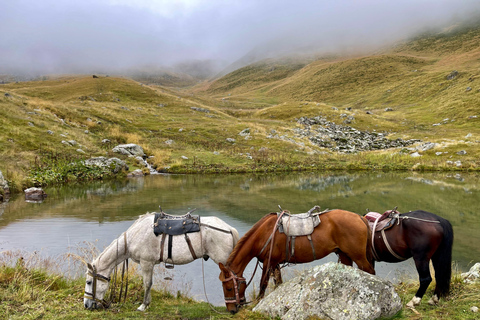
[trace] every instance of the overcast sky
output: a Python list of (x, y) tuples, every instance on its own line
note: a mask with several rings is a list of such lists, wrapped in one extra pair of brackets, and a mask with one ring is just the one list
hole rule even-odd
[(307, 47), (331, 51), (350, 49), (362, 46), (378, 45), (410, 35), (418, 30), (442, 25), (456, 19), (462, 19), (480, 8), (480, 0), (310, 0), (274, 0), (89, 0), (2, 0), (0, 11), (0, 74), (22, 71), (36, 73), (86, 73), (96, 69), (115, 70), (139, 66), (165, 66), (186, 60), (199, 59), (212, 59), (233, 62), (256, 48), (274, 48), (274, 51), (303, 50)]

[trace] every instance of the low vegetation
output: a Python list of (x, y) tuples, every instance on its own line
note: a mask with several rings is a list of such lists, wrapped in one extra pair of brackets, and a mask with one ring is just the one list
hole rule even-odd
[[(172, 292), (167, 289), (152, 290), (152, 305), (143, 313), (136, 311), (143, 298), (142, 282), (134, 267), (130, 268), (128, 296), (125, 302), (114, 302), (109, 309), (89, 311), (83, 307), (83, 296), (85, 281), (84, 275), (78, 276), (83, 266), (78, 256), (72, 255), (54, 259), (43, 259), (35, 254), (12, 252), (2, 252), (2, 262), (0, 266), (0, 318), (6, 319), (117, 319), (270, 319), (266, 316), (251, 311), (251, 307), (246, 307), (235, 315), (230, 315), (224, 306), (214, 307), (206, 303), (193, 300), (185, 293), (180, 291)], [(459, 273), (453, 275), (451, 296), (440, 302), (438, 306), (430, 306), (425, 301), (414, 311), (404, 308), (394, 319), (453, 319), (458, 320), (473, 319), (475, 314), (470, 311), (471, 307), (477, 304), (480, 293), (480, 283), (466, 284), (461, 281)], [(405, 305), (418, 289), (418, 281), (408, 280), (397, 285), (396, 290)], [(433, 293), (434, 283), (427, 292), (426, 298)], [(66, 273), (71, 276), (61, 275), (60, 268)], [(119, 272), (117, 284), (121, 283)], [(68, 265), (68, 272), (64, 270)]]

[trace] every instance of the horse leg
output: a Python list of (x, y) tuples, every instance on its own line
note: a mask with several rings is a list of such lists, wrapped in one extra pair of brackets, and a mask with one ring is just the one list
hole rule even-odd
[(275, 288), (283, 283), (282, 275), (281, 274), (281, 270), (279, 265), (276, 265), (272, 272), (272, 273), (274, 277), (274, 282)]
[(264, 264), (264, 267), (262, 271), (262, 274), (260, 284), (260, 289), (258, 297), (258, 299), (262, 299), (264, 296), (266, 289), (267, 289), (270, 275), (271, 272), (269, 271), (272, 269), (267, 270), (267, 269)]
[(420, 304), (421, 300), (432, 280), (429, 268), (429, 259), (422, 258), (422, 260), (414, 255), (414, 259), (419, 277), (420, 286), (415, 295), (410, 302), (407, 303), (407, 307), (414, 308), (415, 306)]
[(339, 249), (336, 253), (338, 257), (338, 262), (348, 266), (353, 266), (353, 262), (351, 258), (343, 252), (340, 250)]
[(153, 282), (152, 277), (153, 279), (153, 273), (154, 263), (148, 261), (142, 260), (141, 259), (140, 264), (142, 273), (144, 288), (144, 299), (142, 305), (136, 310), (141, 311), (145, 311), (149, 305), (151, 301), (151, 289)]

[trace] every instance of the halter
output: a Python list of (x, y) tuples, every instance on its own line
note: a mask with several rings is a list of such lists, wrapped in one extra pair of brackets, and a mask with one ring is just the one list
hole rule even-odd
[(242, 283), (246, 284), (247, 283), (245, 278), (237, 276), (229, 267), (228, 270), (230, 272), (230, 276), (222, 281), (222, 283), (225, 283), (229, 281), (233, 281), (234, 287), (235, 297), (225, 297), (225, 302), (226, 304), (230, 304), (234, 303), (238, 307), (243, 305), (247, 303), (245, 297), (240, 298), (239, 289), (239, 285)]
[(100, 300), (101, 299), (96, 298), (96, 290), (97, 280), (105, 282), (110, 282), (110, 278), (97, 273), (96, 268), (93, 264), (93, 266), (87, 266), (88, 268), (88, 275), (92, 276), (93, 280), (92, 288), (92, 292), (89, 292), (85, 291), (84, 296), (87, 299), (94, 300), (96, 304), (98, 301), (104, 308), (108, 308), (111, 304), (104, 299)]

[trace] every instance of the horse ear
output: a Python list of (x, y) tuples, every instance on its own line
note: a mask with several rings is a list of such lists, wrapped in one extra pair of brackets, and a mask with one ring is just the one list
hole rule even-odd
[(93, 270), (93, 268), (91, 264), (89, 263), (87, 263), (87, 268), (91, 270)]
[(228, 277), (229, 273), (228, 269), (225, 267), (223, 263), (219, 263), (219, 268), (220, 266), (221, 272), (226, 276), (224, 277)]

